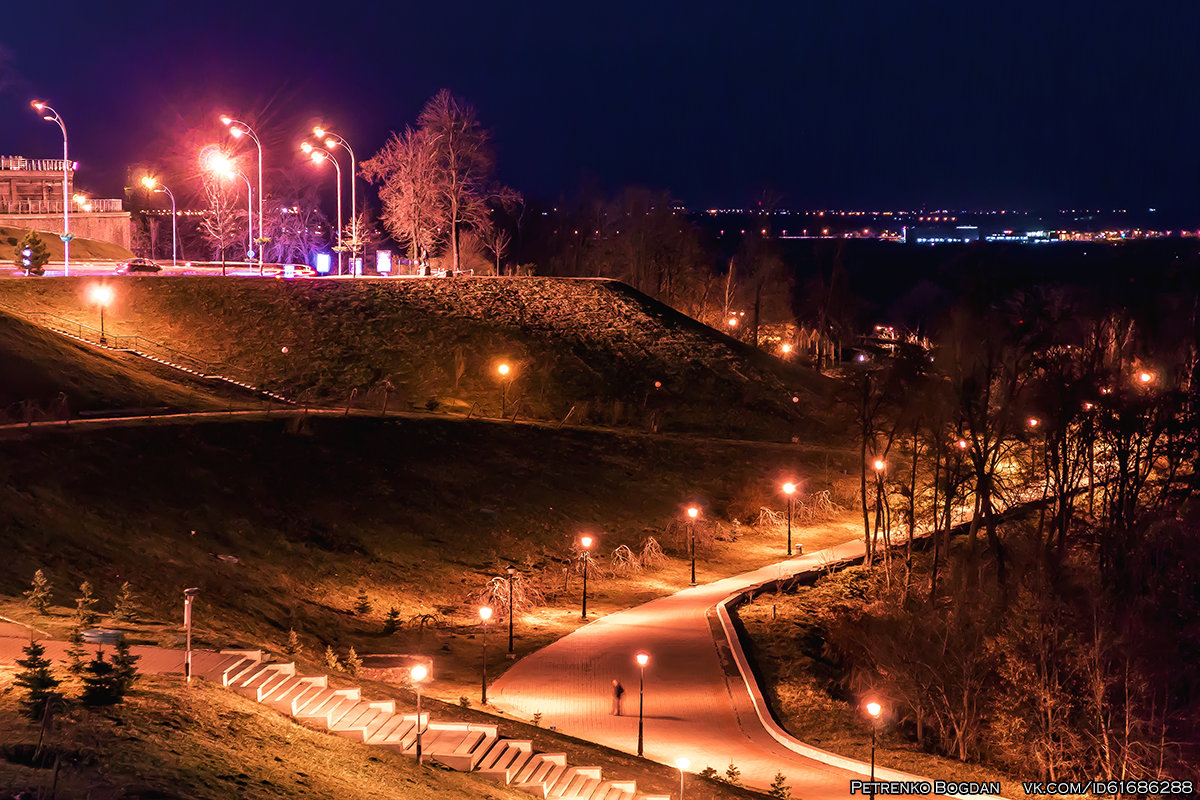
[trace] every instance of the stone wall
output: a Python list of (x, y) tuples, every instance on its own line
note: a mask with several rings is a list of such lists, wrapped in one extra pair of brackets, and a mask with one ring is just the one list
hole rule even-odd
[[(70, 214), (70, 226), (73, 236), (114, 243), (131, 250), (132, 228), (131, 213), (122, 211), (120, 212), (79, 212)], [(22, 214), (18, 215), (0, 214), (0, 226), (30, 229), (57, 234), (63, 232), (62, 215)]]

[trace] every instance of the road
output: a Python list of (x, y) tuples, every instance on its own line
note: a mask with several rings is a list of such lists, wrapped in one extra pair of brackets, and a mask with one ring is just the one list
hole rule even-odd
[[(772, 738), (754, 710), (751, 696), (736, 666), (713, 609), (722, 600), (757, 584), (828, 565), (830, 561), (862, 556), (863, 544), (857, 540), (685, 591), (601, 619), (520, 660), (492, 685), (490, 698), (495, 706), (525, 718), (541, 712), (541, 724), (574, 736), (628, 752), (637, 752), (638, 671), (634, 654), (643, 650), (651, 656), (645, 672), (645, 757), (673, 766), (678, 757), (689, 757), (694, 773), (710, 765), (722, 773), (730, 762), (738, 765), (744, 785), (766, 789), (777, 772), (783, 772), (795, 795), (810, 800), (850, 797), (850, 781), (864, 776), (796, 754)], [(611, 716), (611, 682), (616, 677), (625, 688), (623, 717)]]

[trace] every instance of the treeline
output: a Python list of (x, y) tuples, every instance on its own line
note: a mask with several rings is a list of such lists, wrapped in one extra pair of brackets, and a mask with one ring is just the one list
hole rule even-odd
[[(861, 460), (860, 502), (867, 557), (853, 601), (841, 605), (826, 622), (831, 656), (842, 663), (851, 694), (879, 693), (888, 699), (898, 724), (930, 750), (1051, 778), (1132, 778), (1195, 774), (1200, 738), (1200, 603), (1200, 508), (1197, 504), (1199, 297), (1189, 265), (1155, 264), (1122, 282), (1005, 288), (984, 270), (963, 281), (961, 295), (923, 338), (897, 342), (892, 357), (864, 364), (850, 380), (845, 401), (856, 414)], [(915, 554), (907, 532), (930, 533), (927, 553)], [(963, 542), (951, 541), (952, 524), (970, 515)], [(1015, 519), (1002, 518), (1003, 510), (1033, 502)]]

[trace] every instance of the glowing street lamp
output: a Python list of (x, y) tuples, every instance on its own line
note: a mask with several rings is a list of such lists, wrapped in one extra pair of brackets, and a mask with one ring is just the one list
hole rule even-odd
[(695, 587), (696, 584), (695, 534), (694, 536), (694, 529), (695, 521), (699, 515), (699, 510), (696, 506), (691, 506), (686, 509), (689, 537), (689, 542), (691, 566), (691, 579), (690, 584)]
[[(265, 240), (263, 232), (263, 152), (261, 142), (258, 136), (248, 124), (223, 114), (219, 120), (229, 129), (230, 135), (237, 139), (247, 135), (255, 143), (258, 153), (258, 221), (259, 234), (258, 240), (260, 251), (264, 246)], [(258, 255), (260, 266), (260, 275), (263, 274), (263, 259), (261, 251)], [(248, 254), (250, 258), (254, 258), (254, 248), (250, 247)]]
[(191, 645), (192, 633), (192, 604), (195, 597), (199, 592), (199, 588), (188, 588), (183, 591), (184, 599), (184, 625), (186, 632), (185, 659), (184, 665), (185, 677), (186, 682), (190, 684), (192, 677), (192, 649)]
[(876, 733), (878, 721), (882, 711), (882, 706), (877, 702), (872, 700), (865, 705), (865, 709), (871, 718), (871, 730), (872, 734), (871, 749), (871, 767), (870, 780), (874, 784), (875, 776), (875, 763)]
[(104, 314), (106, 306), (113, 300), (113, 290), (109, 286), (102, 284), (96, 284), (90, 287), (89, 292), (90, 299), (99, 306), (100, 312), (100, 336), (99, 343), (106, 346), (105, 325), (105, 318)]
[(313, 130), (313, 134), (324, 141), (327, 148), (331, 150), (338, 146), (343, 147), (349, 154), (351, 167), (349, 180), (351, 191), (351, 239), (355, 247), (359, 245), (357, 204), (356, 203), (356, 189), (355, 182), (357, 161), (354, 152), (349, 144), (343, 137), (320, 126), (315, 126)]
[(791, 352), (792, 348), (791, 344), (786, 342), (781, 345), (780, 349), (782, 354), (785, 358), (788, 357)]
[(64, 276), (70, 276), (69, 244), (73, 237), (69, 230), (69, 210), (68, 191), (70, 165), (68, 159), (68, 139), (65, 124), (59, 113), (42, 101), (34, 100), (30, 105), (40, 114), (44, 120), (56, 123), (60, 128), (63, 138), (63, 232), (60, 237), (64, 246)]
[(506, 395), (509, 382), (510, 384), (512, 370), (511, 366), (505, 362), (501, 362), (496, 369), (501, 385), (501, 412), (500, 416), (503, 420), (506, 410)]
[(583, 564), (583, 577), (582, 600), (581, 619), (586, 621), (587, 617), (587, 586), (588, 564), (590, 557), (590, 550), (595, 541), (591, 535), (584, 535), (580, 538), (579, 542), (581, 549), (581, 557)]
[(319, 164), (322, 160), (331, 162), (335, 168), (335, 188), (337, 199), (337, 234), (338, 270), (339, 275), (343, 274), (342, 213), (341, 190), (341, 170), (339, 162), (326, 150), (315, 147), (307, 142), (301, 142), (301, 150), (310, 156), (314, 164)]
[(1153, 373), (1146, 371), (1140, 371), (1137, 377), (1138, 382), (1143, 385), (1147, 385), (1154, 381), (1154, 377)]
[(639, 667), (639, 707), (638, 730), (637, 753), (639, 757), (643, 757), (644, 729), (644, 674), (645, 668), (649, 660), (649, 655), (643, 651), (636, 654), (635, 659)]
[(1032, 429), (1036, 428), (1042, 423), (1039, 419), (1035, 417), (1030, 417), (1027, 421), (1028, 427)]
[(787, 553), (790, 557), (793, 549), (792, 544), (792, 531), (793, 499), (797, 488), (795, 484), (791, 482), (787, 482), (782, 485), (782, 490), (786, 496), (787, 504)]
[(142, 185), (149, 191), (156, 193), (165, 193), (169, 198), (171, 202), (172, 214), (172, 267), (177, 265), (177, 224), (176, 202), (173, 193), (164, 185), (148, 175), (141, 178)]
[(878, 473), (882, 473), (886, 468), (886, 462), (881, 459), (875, 459), (872, 463), (873, 469)]
[(493, 609), (489, 606), (481, 606), (478, 611), (482, 624), (482, 659), (481, 682), (481, 704), (486, 705), (487, 701), (487, 637), (488, 625), (493, 615)]
[(417, 664), (410, 669), (410, 677), (416, 693), (417, 699), (416, 707), (417, 723), (416, 750), (419, 765), (423, 762), (422, 737), (422, 716), (421, 709), (422, 703), (421, 684), (428, 676), (428, 669), (422, 664)]
[(510, 565), (506, 567), (506, 572), (508, 576), (508, 648), (506, 658), (515, 660), (514, 641), (514, 625), (513, 623), (515, 612), (513, 605), (513, 584), (517, 570), (514, 566)]
[(685, 757), (680, 757), (676, 759), (675, 764), (680, 774), (680, 800), (684, 800), (684, 772), (690, 767), (691, 763), (689, 759)]

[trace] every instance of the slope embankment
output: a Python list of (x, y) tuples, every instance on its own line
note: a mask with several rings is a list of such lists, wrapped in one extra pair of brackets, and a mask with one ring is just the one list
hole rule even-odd
[[(315, 281), (201, 277), (143, 278), (108, 278), (117, 291), (106, 320), (111, 332), (140, 335), (253, 376), (256, 383), (304, 402), (380, 407), (468, 411), (493, 416), (501, 413), (575, 422), (779, 440), (819, 438), (827, 415), (830, 384), (818, 375), (738, 342), (622, 284), (609, 281), (541, 278)], [(98, 311), (86, 301), (86, 289), (96, 278), (0, 281), (0, 302), (28, 311), (46, 311), (93, 324)], [(507, 378), (496, 371), (501, 362), (511, 366)]]

